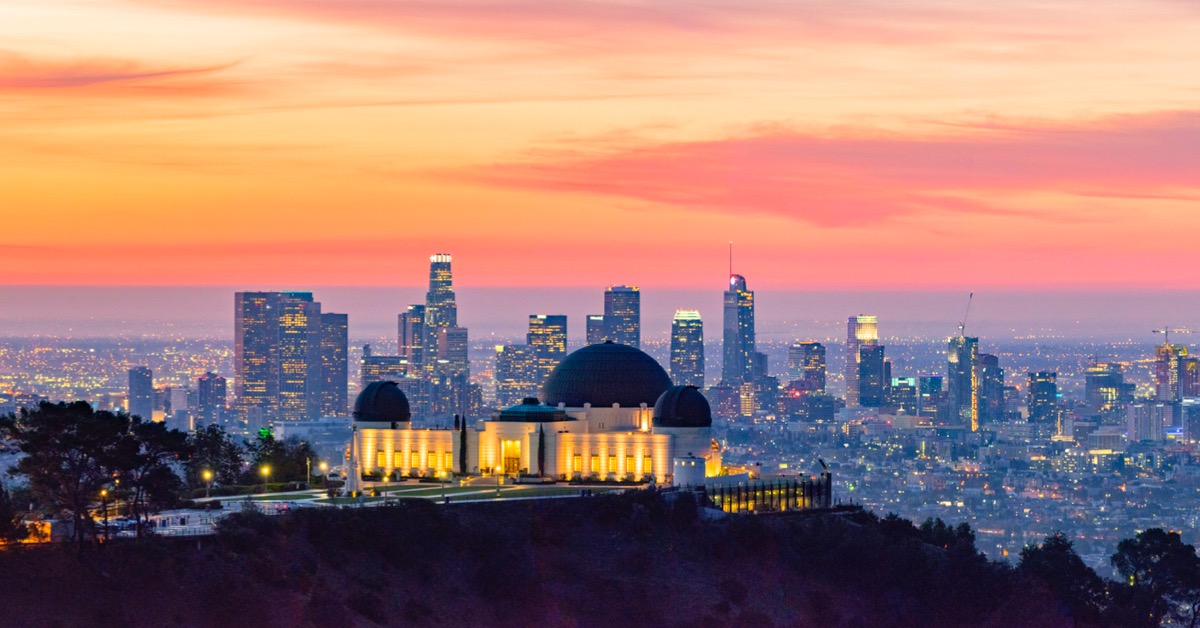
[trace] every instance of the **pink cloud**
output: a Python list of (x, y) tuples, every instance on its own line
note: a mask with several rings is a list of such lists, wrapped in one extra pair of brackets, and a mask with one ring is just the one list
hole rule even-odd
[(221, 81), (214, 81), (210, 75), (233, 66), (228, 65), (178, 68), (154, 68), (129, 60), (105, 58), (90, 58), (63, 60), (32, 59), (26, 56), (0, 50), (0, 91), (85, 90), (107, 90), (110, 94), (115, 90), (144, 93), (149, 90), (179, 94), (187, 92), (196, 94), (227, 91), (234, 85)]
[(949, 137), (922, 138), (869, 135), (826, 137), (773, 127), (752, 135), (702, 142), (638, 145), (596, 153), (568, 147), (541, 151), (528, 158), (452, 172), (449, 176), (500, 187), (564, 193), (612, 196), (692, 209), (783, 215), (825, 226), (857, 225), (904, 215), (933, 212), (1019, 214), (1041, 219), (1078, 221), (1088, 218), (1080, 213), (1009, 207), (996, 197), (1008, 193), (1047, 192), (1092, 197), (1189, 199), (1200, 193), (1200, 112), (1177, 112), (1138, 116), (1122, 116), (1080, 126), (995, 126)]

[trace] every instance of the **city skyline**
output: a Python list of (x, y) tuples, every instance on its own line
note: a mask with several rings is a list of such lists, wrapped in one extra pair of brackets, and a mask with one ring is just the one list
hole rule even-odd
[[(462, 269), (460, 286), (604, 286), (622, 280), (649, 290), (702, 289), (723, 274), (726, 241), (739, 245), (738, 269), (760, 290), (1197, 289), (1200, 279), (1176, 260), (1200, 225), (1194, 204), (1200, 128), (1194, 97), (1200, 11), (1186, 2), (1093, 2), (1085, 13), (1064, 0), (955, 6), (923, 0), (903, 6), (872, 2), (864, 7), (765, 2), (678, 4), (588, 2), (536, 8), (518, 1), (424, 3), (145, 2), (51, 0), (0, 9), (0, 87), (8, 133), (0, 151), (0, 204), (6, 228), (0, 248), (8, 285), (181, 285), (260, 286), (389, 285), (417, 268), (396, 251), (446, 249), (480, 265)], [(564, 234), (517, 248), (550, 215)], [(619, 241), (581, 236), (610, 231), (620, 224)]]

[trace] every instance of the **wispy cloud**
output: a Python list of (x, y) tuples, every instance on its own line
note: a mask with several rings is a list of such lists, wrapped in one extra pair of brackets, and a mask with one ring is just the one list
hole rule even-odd
[(234, 66), (230, 64), (193, 67), (152, 67), (130, 60), (106, 58), (36, 59), (10, 51), (0, 50), (0, 92), (20, 92), (57, 90), (92, 91), (101, 90), (108, 94), (118, 90), (130, 92), (168, 92), (174, 95), (224, 93), (234, 85), (226, 81), (215, 79), (214, 75)]
[(634, 145), (597, 154), (571, 145), (541, 150), (528, 158), (456, 171), (448, 176), (494, 186), (560, 193), (612, 196), (683, 208), (721, 212), (781, 215), (823, 226), (854, 226), (907, 215), (935, 212), (1004, 215), (1071, 222), (1095, 218), (1079, 211), (1030, 207), (1006, 199), (1016, 196), (1044, 193), (1084, 197), (1189, 199), (1200, 193), (1200, 112), (1174, 112), (1151, 115), (1115, 117), (1080, 126), (1035, 126), (991, 125), (949, 137), (900, 137), (862, 132), (852, 135), (820, 136), (772, 126), (753, 134), (709, 141)]

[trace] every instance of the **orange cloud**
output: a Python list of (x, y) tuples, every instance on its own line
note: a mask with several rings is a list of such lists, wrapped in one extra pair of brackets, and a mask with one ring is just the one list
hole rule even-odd
[(1016, 215), (1034, 219), (1072, 222), (1092, 220), (1096, 217), (1063, 208), (1021, 206), (997, 196), (1018, 193), (1049, 192), (1071, 196), (1191, 200), (1200, 196), (1200, 112), (1172, 112), (1151, 115), (1121, 116), (1083, 125), (1005, 126), (993, 124), (948, 137), (910, 137), (858, 135), (828, 137), (775, 128), (765, 133), (712, 141), (635, 145), (597, 155), (570, 147), (542, 151), (532, 159), (475, 167), (451, 174), (471, 182), (532, 191), (622, 197), (664, 205), (722, 212), (780, 215), (824, 226), (857, 226), (911, 214), (944, 213)]
[(222, 93), (228, 92), (233, 84), (214, 80), (212, 75), (230, 68), (233, 64), (213, 66), (172, 68), (152, 68), (131, 60), (103, 58), (86, 58), (66, 60), (33, 59), (10, 51), (0, 51), (0, 92), (21, 92), (59, 90), (70, 90), (80, 92), (101, 92), (105, 94), (154, 92), (175, 95), (191, 94), (196, 95)]

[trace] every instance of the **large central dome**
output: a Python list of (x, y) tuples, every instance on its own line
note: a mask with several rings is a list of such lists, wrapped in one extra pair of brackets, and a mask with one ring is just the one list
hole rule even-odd
[(670, 378), (656, 360), (638, 349), (625, 345), (608, 342), (584, 347), (570, 354), (552, 371), (543, 388), (543, 396), (546, 404), (552, 407), (562, 403), (569, 407), (581, 407), (588, 402), (594, 407), (609, 407), (615, 404), (625, 407), (637, 407), (644, 403), (652, 407), (659, 396), (671, 386)]

